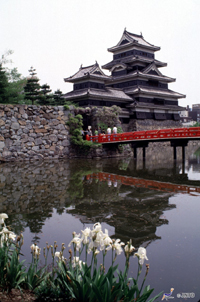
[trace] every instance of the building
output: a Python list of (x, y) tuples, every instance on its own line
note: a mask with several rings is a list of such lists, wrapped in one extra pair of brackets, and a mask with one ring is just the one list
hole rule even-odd
[(193, 119), (189, 116), (190, 112), (190, 109), (188, 104), (187, 106), (184, 111), (183, 109), (180, 113), (180, 120), (184, 123), (191, 122), (192, 120)]
[(105, 75), (97, 63), (87, 67), (80, 67), (79, 71), (72, 76), (64, 79), (66, 82), (70, 82), (74, 84), (73, 91), (65, 94), (64, 98), (71, 101), (78, 102), (80, 106), (108, 106), (117, 105), (122, 108), (122, 112), (120, 118), (124, 130), (128, 131), (172, 127), (176, 127), (180, 126), (180, 117), (179, 112), (185, 108), (178, 106), (178, 99), (185, 98), (185, 95), (173, 91), (168, 88), (169, 83), (175, 82), (175, 78), (167, 77), (161, 73), (160, 68), (168, 65), (155, 59), (155, 52), (160, 50), (160, 47), (152, 45), (144, 39), (142, 34), (140, 35), (132, 34), (125, 29), (121, 38), (117, 45), (107, 49), (113, 54), (113, 60), (101, 67), (107, 70), (112, 74), (109, 76)]
[(192, 109), (189, 113), (189, 117), (192, 118), (193, 121), (200, 123), (200, 104), (194, 104), (192, 105)]

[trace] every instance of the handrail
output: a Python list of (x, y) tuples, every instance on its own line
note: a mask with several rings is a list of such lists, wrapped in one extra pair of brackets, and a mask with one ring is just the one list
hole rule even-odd
[(131, 132), (127, 132), (115, 134), (103, 134), (92, 136), (90, 136), (86, 135), (86, 140), (98, 143), (104, 143), (119, 142), (130, 141), (147, 140), (151, 139), (155, 140), (158, 139), (181, 138), (185, 138), (200, 137), (200, 127), (192, 127), (188, 128), (181, 128), (153, 130), (139, 131)]

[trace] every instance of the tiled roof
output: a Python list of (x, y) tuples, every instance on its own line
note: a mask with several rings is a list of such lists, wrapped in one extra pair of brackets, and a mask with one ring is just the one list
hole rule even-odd
[(66, 93), (63, 97), (66, 99), (70, 99), (88, 96), (89, 97), (99, 97), (100, 99), (104, 98), (120, 100), (128, 101), (132, 101), (132, 98), (124, 93), (122, 90), (119, 89), (109, 88), (110, 87), (103, 89), (97, 89), (89, 88), (72, 91), (68, 93)]
[(149, 72), (153, 70), (154, 71), (158, 74), (158, 75), (163, 76), (162, 74), (158, 69), (155, 63), (154, 62), (150, 64), (142, 70), (143, 73), (148, 74)]
[(81, 79), (90, 77), (98, 79), (100, 79), (104, 80), (109, 79), (109, 76), (105, 75), (101, 69), (100, 68), (97, 62), (96, 64), (95, 64), (90, 66), (84, 67), (82, 67), (82, 64), (78, 72), (74, 74), (74, 75), (64, 79), (65, 82), (74, 82)]
[[(159, 50), (160, 50), (160, 47), (155, 46), (146, 41), (143, 37), (141, 33), (141, 35), (137, 35), (129, 32), (125, 29), (123, 33), (122, 37), (117, 45), (113, 47), (109, 48), (108, 47), (108, 51), (113, 52), (121, 48), (124, 48), (130, 45), (143, 46), (141, 47), (150, 48), (154, 50), (154, 51)], [(126, 41), (124, 44), (123, 41)]]
[(143, 87), (142, 86), (138, 86), (136, 87), (124, 89), (125, 93), (130, 94), (136, 94), (140, 93), (141, 94), (156, 95), (164, 97), (181, 98), (185, 98), (186, 96), (177, 92), (172, 91), (172, 90), (159, 89)]
[(125, 30), (125, 36), (126, 34), (128, 38), (129, 36), (132, 40), (133, 41), (137, 41), (138, 44), (149, 46), (153, 46), (155, 45), (151, 44), (144, 39), (142, 33), (141, 35), (137, 35), (133, 33), (131, 33)]
[(163, 105), (148, 103), (142, 102), (137, 102), (127, 105), (127, 107), (134, 108), (145, 108), (152, 109), (169, 110), (175, 110), (179, 111), (184, 109), (184, 107), (176, 105), (166, 105), (166, 103), (163, 107)]
[(147, 74), (140, 71), (135, 71), (128, 73), (128, 74), (116, 76), (112, 76), (107, 82), (106, 80), (106, 84), (112, 84), (110, 83), (123, 80), (127, 79), (126, 78), (130, 80), (134, 77), (138, 77), (140, 76), (142, 78), (158, 80), (163, 81), (168, 83), (169, 82), (174, 82), (175, 80), (176, 79), (165, 76), (161, 74), (162, 75)]
[(110, 62), (102, 66), (103, 69), (112, 69), (113, 66), (122, 63), (131, 63), (135, 61), (137, 61), (147, 63), (152, 63), (154, 62), (156, 66), (160, 67), (164, 67), (167, 66), (167, 63), (162, 62), (155, 59), (145, 57), (141, 56), (136, 56), (130, 55), (132, 56), (129, 56), (122, 58), (110, 61)]

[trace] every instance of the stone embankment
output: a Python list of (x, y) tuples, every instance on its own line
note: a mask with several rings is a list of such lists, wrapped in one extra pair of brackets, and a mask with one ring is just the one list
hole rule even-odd
[(0, 161), (12, 161), (35, 160), (44, 159), (61, 158), (67, 156), (69, 153), (69, 145), (70, 145), (68, 129), (66, 125), (67, 117), (68, 113), (65, 111), (63, 106), (54, 107), (48, 106), (7, 105), (0, 105)]
[(80, 157), (90, 158), (115, 157), (126, 156), (131, 153), (130, 148), (126, 147), (121, 151), (116, 146), (108, 148), (97, 147), (95, 146), (86, 152), (83, 152), (80, 148), (71, 146), (68, 126), (66, 124), (68, 117), (70, 111), (66, 111), (63, 106), (52, 107), (52, 106), (20, 105), (0, 105), (0, 162), (21, 161), (27, 161), (43, 160)]
[[(83, 150), (76, 146), (71, 146), (70, 141), (69, 130), (67, 124), (69, 112), (74, 112), (72, 111), (66, 111), (63, 106), (51, 107), (53, 106), (20, 105), (0, 105), (0, 162), (22, 161), (49, 160), (67, 158), (74, 158), (78, 157), (91, 158), (132, 157), (133, 153), (129, 145), (118, 146), (113, 144), (108, 146), (94, 146), (89, 150)], [(173, 153), (168, 141), (167, 143), (161, 144), (152, 144), (152, 152), (156, 158), (158, 151), (169, 148), (169, 154)], [(150, 144), (147, 150), (147, 160), (148, 158), (148, 154), (151, 154)], [(190, 142), (187, 146), (197, 144), (200, 142)], [(139, 147), (138, 156), (142, 153)], [(162, 125), (163, 127), (164, 128), (170, 125)], [(178, 126), (173, 123), (172, 122), (173, 127)], [(161, 126), (161, 125), (155, 124), (156, 127)], [(142, 125), (147, 127), (147, 125)]]

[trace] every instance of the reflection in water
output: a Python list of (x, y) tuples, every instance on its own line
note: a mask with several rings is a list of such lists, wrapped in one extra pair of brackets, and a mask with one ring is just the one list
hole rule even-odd
[[(184, 171), (182, 164), (171, 161), (147, 161), (144, 169), (141, 162), (130, 159), (112, 159), (97, 161), (79, 159), (66, 161), (20, 164), (12, 163), (0, 165), (0, 212), (6, 212), (9, 217), (7, 224), (12, 226), (13, 231), (18, 234), (23, 230), (25, 237), (24, 255), (30, 255), (30, 242), (37, 242), (42, 248), (47, 240), (51, 245), (54, 240), (68, 244), (71, 239), (71, 231), (80, 232), (86, 225), (90, 227), (93, 223), (100, 222), (112, 233), (114, 238), (119, 238), (125, 242), (131, 238), (135, 247), (142, 246), (148, 246), (148, 253), (150, 253), (151, 264), (154, 268), (150, 273), (152, 286), (157, 288), (156, 293), (165, 290), (164, 286), (168, 287), (172, 286), (178, 289), (178, 281), (173, 277), (173, 285), (168, 284), (173, 274), (181, 277), (181, 283), (185, 278), (181, 267), (186, 266), (184, 254), (187, 243), (191, 259), (195, 259), (195, 244), (199, 238), (195, 232), (197, 223), (193, 227), (193, 221), (198, 221), (199, 203), (193, 201), (192, 206), (188, 199), (199, 200), (194, 196), (199, 196), (200, 184), (200, 171), (198, 158), (193, 155), (186, 161)], [(190, 282), (197, 284), (199, 279), (198, 275), (194, 275)], [(193, 289), (184, 287), (179, 289), (189, 292), (194, 291)], [(167, 256), (169, 262), (174, 264), (170, 266), (166, 262)], [(193, 263), (190, 263), (187, 268), (194, 267)], [(179, 214), (181, 210), (183, 218)], [(159, 245), (159, 253), (156, 251)], [(158, 264), (160, 258), (163, 261)], [(194, 170), (196, 175), (194, 180)]]
[[(16, 233), (23, 231), (28, 227), (35, 236), (34, 240), (39, 242), (39, 234), (47, 219), (51, 217), (54, 209), (61, 215), (66, 209), (73, 205), (67, 212), (79, 219), (83, 223), (105, 222), (115, 228), (115, 235), (124, 241), (132, 238), (134, 244), (138, 246), (146, 242), (158, 239), (155, 233), (157, 227), (168, 223), (167, 219), (162, 219), (163, 212), (176, 206), (168, 203), (169, 198), (174, 192), (182, 190), (191, 191), (191, 185), (197, 185), (198, 181), (193, 182), (187, 179), (187, 174), (179, 175), (179, 166), (163, 167), (160, 169), (133, 169), (135, 163), (132, 159), (109, 160), (111, 159), (97, 162), (81, 160), (65, 161), (61, 161), (49, 163), (28, 163), (24, 165), (20, 164), (5, 164), (0, 166), (0, 212), (6, 212), (9, 216), (9, 222)], [(186, 185), (180, 187), (179, 183), (185, 181)], [(199, 188), (195, 189), (198, 193)], [(193, 186), (192, 193), (195, 188)]]

